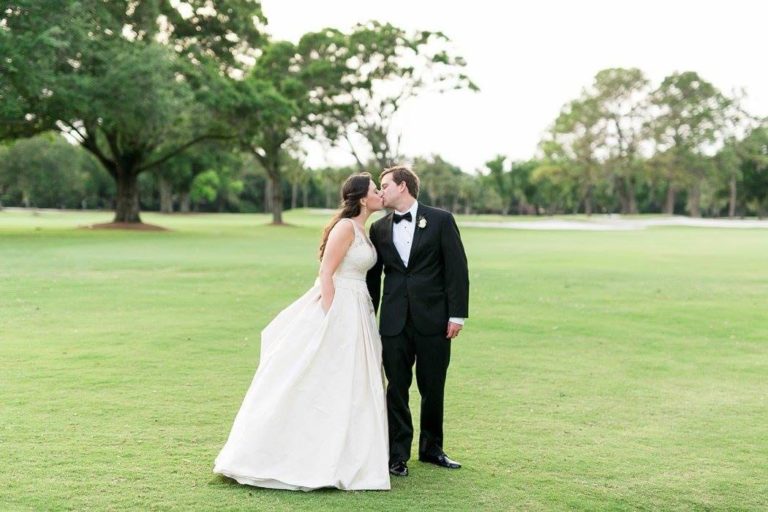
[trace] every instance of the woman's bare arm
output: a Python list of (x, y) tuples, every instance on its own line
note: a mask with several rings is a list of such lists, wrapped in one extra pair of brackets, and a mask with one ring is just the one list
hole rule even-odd
[(320, 268), (321, 306), (326, 313), (330, 309), (335, 293), (335, 289), (332, 278), (336, 270), (346, 254), (354, 239), (354, 228), (349, 221), (340, 220), (332, 229), (327, 240)]

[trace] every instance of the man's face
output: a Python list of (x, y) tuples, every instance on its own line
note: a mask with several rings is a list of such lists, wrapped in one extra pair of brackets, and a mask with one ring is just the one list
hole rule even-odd
[(405, 181), (399, 185), (394, 182), (391, 174), (386, 174), (381, 181), (381, 196), (384, 208), (396, 208), (403, 194), (402, 188), (403, 190), (405, 187)]

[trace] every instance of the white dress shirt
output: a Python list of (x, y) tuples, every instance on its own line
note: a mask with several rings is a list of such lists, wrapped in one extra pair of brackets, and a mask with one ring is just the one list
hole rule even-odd
[(410, 209), (403, 212), (396, 211), (396, 215), (403, 215), (410, 212), (412, 220), (408, 221), (404, 219), (397, 223), (393, 223), (393, 242), (397, 251), (406, 267), (408, 266), (411, 247), (413, 242), (415, 232), (416, 220), (416, 215), (419, 203), (415, 200)]
[[(414, 201), (410, 209), (406, 211), (394, 211), (398, 215), (404, 215), (410, 211), (412, 219), (411, 221), (404, 219), (397, 223), (392, 222), (393, 236), (393, 243), (398, 253), (406, 268), (408, 267), (409, 259), (417, 222), (418, 201)], [(464, 325), (464, 318), (450, 317), (449, 321), (460, 325)]]

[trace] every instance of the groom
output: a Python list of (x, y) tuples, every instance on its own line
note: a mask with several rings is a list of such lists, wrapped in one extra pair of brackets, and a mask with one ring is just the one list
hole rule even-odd
[(381, 195), (384, 207), (394, 210), (371, 226), (370, 236), (378, 255), (377, 264), (368, 272), (367, 281), (374, 308), (378, 309), (381, 287), (381, 271), (385, 274), (383, 295), (381, 299), (380, 331), (383, 345), (383, 364), (388, 381), (387, 396), (390, 449), (390, 474), (407, 477), (412, 440), (414, 431), (408, 401), (414, 363), (418, 388), (421, 395), (421, 417), (419, 447), (419, 460), (450, 469), (462, 467), (443, 452), (443, 410), (445, 379), (450, 358), (451, 340), (459, 335), (468, 312), (468, 295), (469, 287), (467, 261), (455, 220), (449, 212), (417, 203), (419, 179), (408, 167), (396, 166), (385, 170), (381, 175)]

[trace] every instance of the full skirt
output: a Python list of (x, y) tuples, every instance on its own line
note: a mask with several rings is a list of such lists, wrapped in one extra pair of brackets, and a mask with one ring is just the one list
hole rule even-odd
[(307, 491), (327, 487), (349, 490), (390, 490), (388, 466), (388, 436), (384, 382), (381, 360), (381, 345), (371, 301), (364, 280), (335, 277), (335, 297), (327, 314), (321, 309), (319, 283), (281, 312), (263, 331), (259, 366), (236, 417), (228, 439), (215, 461), (214, 472), (231, 478), (242, 484), (271, 488)]

